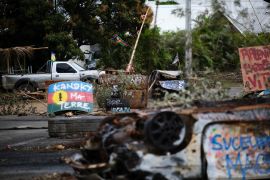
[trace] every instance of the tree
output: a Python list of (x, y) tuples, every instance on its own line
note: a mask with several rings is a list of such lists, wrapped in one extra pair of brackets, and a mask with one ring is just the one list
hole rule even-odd
[[(124, 70), (128, 62), (131, 54), (132, 48), (134, 44), (137, 37), (137, 33), (141, 25), (143, 16), (145, 13), (148, 7), (145, 6), (143, 0), (128, 1), (122, 0), (103, 0), (99, 6), (99, 17), (101, 24), (101, 32), (102, 38), (100, 42), (102, 47), (101, 60), (102, 58), (101, 64), (105, 67), (110, 67), (118, 69), (123, 68)], [(112, 38), (115, 34), (122, 38), (129, 46), (125, 47), (115, 44)], [(153, 14), (151, 10), (147, 17), (146, 22), (143, 31), (147, 30), (152, 19)], [(135, 56), (136, 59), (137, 52)]]
[(97, 0), (60, 0), (58, 6), (63, 9), (63, 12), (68, 18), (67, 22), (71, 30), (72, 36), (77, 42), (79, 46), (85, 44), (92, 44), (99, 43), (101, 36), (102, 38), (101, 32), (101, 28), (100, 19), (98, 16), (99, 4)]
[(43, 22), (44, 18), (45, 17), (49, 16), (51, 7), (46, 1), (42, 0), (22, 0), (18, 1), (12, 0), (4, 0), (0, 2), (0, 9), (2, 10), (0, 18), (0, 39), (1, 39), (0, 43), (0, 47), (8, 47), (17, 46), (34, 45), (41, 46), (43, 43), (43, 38), (46, 34)]
[(170, 56), (164, 48), (164, 46), (161, 40), (161, 36), (158, 28), (152, 28), (154, 29), (149, 29), (145, 30), (142, 36), (138, 45), (137, 51), (137, 56), (135, 56), (135, 63), (136, 71), (142, 72), (148, 74), (152, 71), (156, 69), (166, 69), (167, 64), (168, 66), (168, 61), (170, 61)]
[[(48, 46), (50, 50), (56, 51), (58, 60), (66, 60), (72, 57), (77, 56), (82, 57), (82, 53), (78, 47), (76, 42), (70, 35), (71, 29), (68, 25), (67, 17), (63, 13), (55, 11), (52, 5), (48, 1), (40, 0), (22, 0), (18, 1), (10, 0), (3, 0), (0, 4), (0, 9), (4, 9), (2, 10), (0, 20), (1, 24), (0, 29), (0, 47), (28, 46), (30, 45), (35, 46)], [(57, 45), (55, 44), (57, 41)]]
[[(48, 46), (50, 50), (56, 51), (57, 60), (66, 60), (75, 56), (82, 57), (82, 53), (78, 47), (83, 44), (94, 44), (98, 43), (102, 46), (101, 62), (104, 67), (124, 68), (128, 61), (132, 47), (137, 36), (137, 32), (142, 22), (142, 16), (146, 11), (147, 8), (144, 4), (144, 0), (124, 1), (125, 0), (115, 1), (104, 0), (100, 1), (96, 0), (59, 0), (56, 8), (49, 1), (39, 0), (22, 0), (18, 1), (12, 0), (4, 0), (0, 2), (0, 9), (2, 9), (0, 20), (0, 38), (4, 40), (0, 42), (0, 47), (9, 47), (30, 45), (39, 46)], [(114, 44), (112, 38), (115, 33), (130, 45), (127, 47), (122, 47)], [(144, 30), (148, 28), (152, 18), (152, 12), (149, 12)]]
[[(243, 47), (255, 46), (260, 45), (266, 45), (270, 43), (269, 33), (265, 32), (258, 34), (248, 32), (240, 33), (231, 22), (227, 19), (228, 15), (225, 13), (225, 9), (222, 3), (220, 3), (216, 0), (213, 0), (213, 4), (212, 4), (214, 12), (211, 14), (201, 14), (196, 20), (197, 25), (193, 30), (193, 47), (194, 67), (198, 70), (203, 70), (206, 68), (216, 69), (225, 71), (228, 70), (233, 70), (240, 69), (240, 63), (239, 59), (238, 48)], [(236, 6), (242, 6), (239, 0), (234, 1)], [(243, 12), (243, 16), (245, 15)]]
[(164, 32), (161, 37), (162, 39), (160, 40), (164, 43), (164, 47), (168, 52), (171, 56), (171, 60), (170, 63), (172, 63), (172, 59), (174, 58), (176, 54), (178, 54), (180, 62), (179, 61), (180, 65), (178, 68), (183, 71), (185, 66), (185, 61), (184, 63), (185, 55), (185, 40), (186, 42), (185, 33), (186, 35), (185, 31), (181, 30), (180, 31), (174, 32)]
[[(104, 0), (100, 1), (94, 0), (59, 0), (59, 6), (63, 13), (68, 17), (67, 21), (71, 30), (72, 36), (79, 45), (86, 44), (94, 44), (99, 43), (102, 49), (101, 56), (100, 66), (104, 67), (120, 68), (125, 68), (126, 65), (130, 56), (131, 50), (137, 36), (137, 32), (142, 22), (142, 16), (145, 12), (147, 8), (144, 4), (143, 0), (128, 1)], [(125, 47), (117, 45), (112, 39), (113, 35), (117, 35), (123, 39), (129, 46)], [(151, 11), (147, 17), (147, 22), (145, 28), (147, 28), (152, 20), (152, 13)]]

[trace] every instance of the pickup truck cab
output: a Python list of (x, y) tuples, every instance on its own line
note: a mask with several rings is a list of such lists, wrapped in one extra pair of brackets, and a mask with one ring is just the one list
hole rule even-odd
[(70, 61), (67, 62), (63, 61), (49, 61), (46, 65), (46, 71), (44, 72), (38, 72), (34, 74), (12, 74), (2, 75), (2, 87), (6, 90), (20, 90), (27, 91), (44, 90), (45, 88), (45, 81), (51, 80), (58, 81), (90, 81), (94, 81), (98, 79), (100, 75), (104, 73), (103, 71), (95, 70), (86, 70), (82, 67), (74, 62)]

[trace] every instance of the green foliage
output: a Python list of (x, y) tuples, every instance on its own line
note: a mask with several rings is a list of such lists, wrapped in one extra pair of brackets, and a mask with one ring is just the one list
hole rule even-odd
[[(102, 49), (101, 56), (101, 63), (102, 67), (110, 67), (119, 69), (124, 68), (128, 62), (131, 52), (131, 47), (121, 47), (114, 44), (111, 39), (114, 34), (117, 34), (131, 46), (133, 46), (137, 36), (137, 33), (141, 25), (142, 21), (141, 15), (145, 13), (147, 8), (144, 4), (144, 0), (127, 1), (111, 0), (98, 1), (94, 0), (59, 0), (56, 8), (50, 1), (34, 0), (9, 1), (4, 0), (0, 2), (0, 9), (2, 9), (0, 20), (0, 39), (1, 37), (0, 47), (11, 47), (25, 45), (48, 46), (50, 50), (55, 51), (58, 60), (66, 60), (73, 57), (77, 57), (82, 58), (82, 53), (78, 47), (83, 44), (101, 44)], [(152, 17), (152, 13), (150, 10), (144, 29), (148, 28)]]
[(242, 47), (246, 47), (260, 45), (266, 45), (270, 42), (269, 36), (266, 32), (258, 35), (254, 34), (242, 34), (236, 30), (232, 24), (228, 21), (222, 13), (216, 12), (215, 14), (209, 15), (203, 14), (197, 18), (197, 27), (193, 31), (193, 65), (194, 69), (200, 70), (204, 70), (206, 68), (210, 68), (216, 70), (234, 70), (240, 68), (240, 63), (239, 59), (238, 48)]
[[(143, 33), (139, 43), (135, 58), (136, 71), (144, 73), (149, 74), (154, 70), (159, 69), (164, 70), (168, 70), (183, 69), (184, 63), (184, 58), (185, 36), (185, 31), (172, 32), (168, 32), (160, 33), (159, 28), (147, 29), (144, 33)], [(180, 65), (179, 67), (171, 65), (175, 56), (177, 52), (180, 60)]]
[(203, 15), (199, 17), (197, 22), (198, 26), (193, 31), (193, 58), (195, 63), (194, 65), (198, 70), (207, 67), (218, 69), (228, 63), (227, 58), (226, 60), (225, 55), (229, 55), (233, 53), (229, 49), (229, 45), (233, 44), (231, 36), (234, 31), (229, 27), (224, 27), (229, 24), (225, 22), (228, 22), (224, 18), (221, 13), (217, 14), (212, 16)]
[(62, 60), (66, 60), (69, 58), (76, 56), (82, 57), (82, 53), (79, 48), (75, 40), (71, 37), (69, 35), (72, 29), (69, 27), (68, 22), (66, 16), (62, 13), (55, 11), (52, 5), (49, 1), (39, 0), (22, 0), (18, 1), (10, 0), (5, 0), (0, 2), (0, 9), (4, 10), (1, 15), (0, 20), (1, 24), (0, 29), (0, 47), (28, 46), (30, 45), (39, 46), (48, 46), (50, 50), (57, 52), (58, 58)]
[(43, 22), (44, 17), (47, 17), (50, 13), (50, 8), (49, 4), (45, 1), (41, 0), (22, 0), (18, 1), (12, 0), (3, 0), (0, 4), (1, 13), (0, 20), (0, 39), (1, 39), (0, 43), (0, 47), (10, 47), (28, 45), (34, 45), (41, 46), (43, 37), (45, 34)]
[(163, 43), (161, 36), (159, 32), (159, 29), (155, 28), (153, 29), (149, 29), (145, 30), (141, 37), (136, 54), (135, 59), (135, 64), (136, 70), (137, 72), (148, 73), (148, 74), (152, 71), (156, 69), (166, 69), (170, 62), (171, 58), (170, 54), (168, 54), (168, 50), (167, 52)]
[[(104, 0), (100, 1), (92, 0), (59, 0), (55, 9), (49, 1), (37, 0), (2, 0), (0, 3), (0, 48), (29, 45), (42, 46), (48, 46), (50, 50), (56, 51), (57, 60), (66, 60), (73, 57), (83, 58), (79, 46), (83, 44), (94, 44), (99, 43), (102, 49), (99, 63), (100, 67), (104, 68), (125, 69), (129, 61), (133, 47), (137, 38), (137, 34), (142, 22), (141, 16), (145, 13), (147, 8), (144, 4), (145, 0), (124, 1), (126, 0)], [(224, 6), (216, 0), (213, 1), (214, 14), (201, 14), (195, 21), (197, 25), (193, 30), (193, 66), (194, 70), (203, 70), (206, 68), (221, 70), (230, 70), (239, 69), (239, 61), (238, 48), (259, 45), (269, 45), (270, 39), (269, 33), (253, 34), (240, 34), (224, 16)], [(149, 25), (152, 20), (153, 13), (150, 9), (135, 55), (134, 64), (136, 72), (149, 73), (155, 69), (169, 69), (174, 56), (178, 53), (180, 61), (180, 68), (182, 69), (184, 65), (185, 31), (161, 33), (157, 28), (150, 29)], [(124, 47), (116, 44), (111, 40), (114, 34), (118, 35), (130, 46)], [(183, 10), (179, 9), (173, 12), (179, 16), (183, 16)], [(235, 6), (241, 5), (239, 0), (234, 0)]]
[(108, 41), (108, 42), (103, 44), (101, 55), (101, 61), (99, 62), (99, 66), (100, 66), (106, 69), (106, 68), (121, 69), (125, 69), (125, 68), (128, 63), (131, 52), (131, 48), (129, 47), (125, 47), (118, 45), (114, 44), (112, 41)]
[(90, 0), (70, 0), (66, 1), (64, 0), (60, 0), (58, 5), (64, 9), (64, 13), (69, 17), (68, 21), (68, 25), (72, 30), (72, 35), (74, 39), (76, 39), (79, 46), (83, 44), (93, 44), (98, 42), (101, 37), (100, 34), (100, 26), (99, 22), (97, 18), (98, 14), (98, 9), (99, 9), (98, 5), (96, 1)]
[(182, 69), (184, 68), (184, 63), (185, 53), (184, 55), (185, 49), (185, 31), (178, 31), (176, 32), (164, 32), (161, 37), (162, 38), (161, 40), (163, 43), (164, 47), (166, 50), (169, 55), (170, 53), (170, 60), (168, 66), (172, 63), (173, 59), (178, 52), (178, 54), (180, 62), (180, 66), (177, 68)]
[(138, 29), (139, 29), (142, 21), (141, 16), (143, 14), (146, 12), (146, 8), (144, 5), (144, 0), (136, 0), (132, 1), (120, 0), (103, 0), (105, 1), (101, 1), (101, 3), (99, 6), (99, 13), (98, 11), (99, 18), (102, 23), (103, 35), (109, 39), (113, 36), (112, 35), (116, 33), (122, 36), (126, 34), (128, 32), (130, 37), (133, 37), (130, 42), (129, 40), (126, 41), (130, 44), (134, 41), (134, 37), (136, 37)]
[[(124, 69), (127, 65), (131, 55), (133, 45), (134, 46), (137, 36), (138, 31), (140, 28), (142, 21), (141, 15), (142, 15), (146, 12), (146, 8), (143, 0), (128, 1), (122, 0), (107, 0), (101, 2), (99, 6), (99, 18), (102, 23), (102, 27), (100, 33), (102, 37), (100, 41), (102, 48), (100, 66), (105, 68)], [(130, 46), (124, 47), (117, 44), (112, 40), (114, 34), (118, 35)], [(150, 21), (146, 20), (143, 31), (148, 28)], [(151, 19), (151, 12), (149, 13), (150, 17), (148, 15), (146, 19)], [(135, 56), (136, 58), (137, 52)]]
[(45, 37), (45, 41), (50, 45), (51, 49), (54, 49), (56, 53), (56, 59), (59, 60), (66, 60), (71, 59), (75, 55), (79, 55), (82, 60), (83, 56), (83, 55), (81, 51), (77, 47), (77, 45), (73, 38), (66, 32), (61, 32), (59, 33), (53, 33), (49, 34)]

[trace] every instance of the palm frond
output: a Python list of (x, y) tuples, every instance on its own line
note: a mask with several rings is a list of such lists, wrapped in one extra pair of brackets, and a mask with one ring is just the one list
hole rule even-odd
[(27, 46), (23, 47), (16, 47), (6, 48), (4, 49), (0, 48), (0, 52), (1, 62), (0, 60), (1, 67), (7, 68), (5, 69), (1, 69), (1, 71), (5, 71), (8, 73), (9, 73), (10, 65), (13, 64), (18, 64), (19, 68), (20, 66), (21, 71), (24, 67), (21, 66), (21, 60), (23, 60), (23, 66), (25, 66), (25, 59), (27, 58), (31, 58), (33, 55), (34, 48), (30, 46)]

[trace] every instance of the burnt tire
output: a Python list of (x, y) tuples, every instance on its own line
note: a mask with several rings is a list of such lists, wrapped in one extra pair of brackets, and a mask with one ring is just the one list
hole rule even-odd
[(146, 121), (144, 129), (144, 132), (146, 136), (146, 140), (147, 144), (151, 147), (149, 148), (152, 149), (156, 152), (155, 153), (161, 154), (165, 154), (168, 152), (172, 153), (176, 153), (181, 150), (186, 146), (186, 142), (185, 144), (188, 129), (186, 124), (184, 120), (177, 114), (173, 112), (167, 111), (163, 112), (161, 112), (157, 114), (150, 120)]

